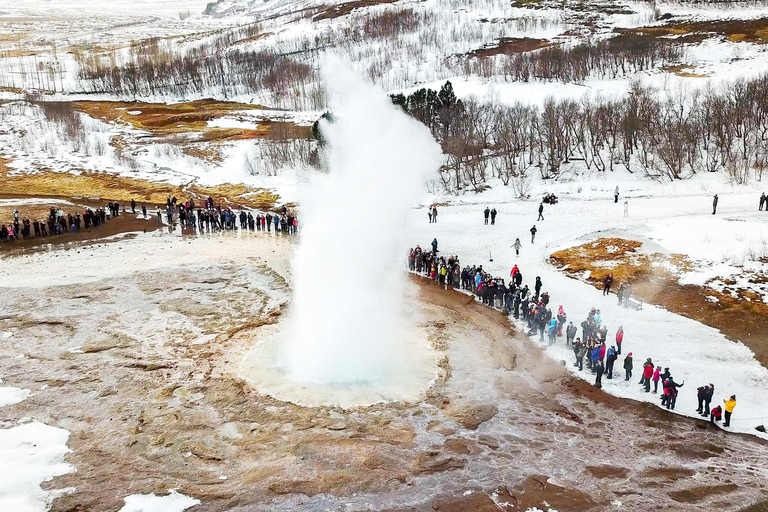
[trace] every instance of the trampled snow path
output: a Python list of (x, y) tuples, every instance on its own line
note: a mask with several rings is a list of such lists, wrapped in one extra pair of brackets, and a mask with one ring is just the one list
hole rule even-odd
[[(694, 417), (697, 405), (696, 387), (710, 383), (715, 385), (713, 407), (733, 394), (738, 398), (730, 430), (768, 437), (753, 429), (768, 422), (768, 370), (760, 365), (749, 348), (729, 340), (717, 330), (649, 304), (639, 311), (618, 306), (615, 295), (606, 297), (591, 285), (569, 278), (547, 263), (549, 255), (557, 249), (577, 245), (602, 236), (621, 236), (646, 240), (649, 234), (670, 229), (670, 222), (686, 218), (686, 236), (692, 252), (701, 251), (707, 237), (728, 237), (722, 226), (745, 223), (757, 230), (768, 226), (768, 214), (757, 212), (755, 193), (721, 193), (717, 217), (711, 214), (711, 197), (708, 193), (674, 197), (639, 197), (630, 199), (630, 218), (623, 218), (623, 199), (617, 204), (613, 203), (612, 186), (601, 194), (589, 194), (589, 201), (572, 196), (563, 198), (559, 204), (545, 207), (543, 222), (536, 222), (538, 201), (515, 201), (503, 195), (504, 190), (495, 190), (485, 198), (497, 201), (484, 203), (482, 195), (474, 196), (478, 203), (439, 208), (438, 224), (428, 224), (426, 208), (415, 209), (409, 217), (414, 242), (426, 247), (436, 236), (441, 254), (458, 254), (463, 265), (481, 265), (495, 276), (508, 278), (511, 267), (517, 262), (523, 274), (523, 281), (531, 286), (537, 275), (542, 277), (544, 291), (549, 292), (553, 311), (562, 304), (571, 322), (578, 326), (592, 307), (600, 308), (604, 325), (608, 326), (608, 341), (613, 340), (618, 325), (623, 325), (625, 333), (623, 352), (616, 364), (613, 380), (603, 379), (603, 391), (625, 398), (660, 403), (660, 395), (646, 394), (638, 384), (640, 368), (647, 357), (651, 357), (656, 365), (669, 368), (676, 381), (685, 383), (679, 394), (675, 412)], [(572, 352), (561, 342), (545, 350), (556, 360), (565, 360), (567, 369), (574, 372)], [(623, 376), (623, 355), (633, 351), (634, 367), (633, 379), (625, 383)], [(483, 225), (483, 210), (487, 205), (500, 211), (495, 226)], [(524, 245), (517, 259), (511, 246), (517, 236)], [(529, 230), (534, 223), (538, 229), (535, 244), (531, 244)], [(587, 370), (575, 373), (586, 379), (594, 379)], [(732, 230), (732, 246), (741, 244)]]

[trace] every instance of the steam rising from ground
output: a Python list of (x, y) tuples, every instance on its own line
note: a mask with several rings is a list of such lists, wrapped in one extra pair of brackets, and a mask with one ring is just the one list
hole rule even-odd
[(325, 73), (334, 121), (322, 127), (329, 145), (327, 159), (329, 174), (314, 174), (300, 195), (303, 225), (300, 244), (294, 256), (293, 269), (295, 294), (284, 343), (283, 358), (288, 375), (293, 380), (317, 383), (347, 383), (386, 380), (388, 374), (403, 365), (401, 345), (406, 342), (403, 322), (405, 223), (407, 211), (417, 202), (427, 178), (440, 164), (440, 149), (427, 128), (406, 115), (377, 87), (360, 79), (342, 65), (334, 62)]

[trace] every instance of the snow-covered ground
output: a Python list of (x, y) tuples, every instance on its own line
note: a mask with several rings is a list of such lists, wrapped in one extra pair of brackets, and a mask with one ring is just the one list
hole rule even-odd
[[(668, 367), (677, 382), (686, 381), (677, 400), (676, 413), (694, 416), (697, 405), (696, 388), (711, 383), (716, 386), (712, 407), (734, 394), (738, 401), (730, 430), (767, 437), (753, 429), (768, 422), (768, 370), (760, 364), (747, 346), (729, 340), (717, 330), (655, 306), (645, 305), (641, 312), (618, 306), (615, 296), (606, 297), (593, 286), (568, 277), (548, 263), (549, 254), (557, 250), (581, 244), (602, 236), (615, 236), (649, 241), (671, 252), (686, 254), (693, 259), (721, 260), (721, 253), (713, 247), (733, 251), (746, 250), (751, 240), (759, 239), (768, 227), (768, 213), (756, 211), (760, 191), (730, 188), (708, 176), (685, 184), (621, 183), (622, 199), (615, 205), (612, 194), (617, 182), (563, 183), (546, 188), (560, 195), (560, 203), (545, 208), (543, 221), (536, 222), (539, 201), (517, 201), (502, 187), (495, 188), (491, 193), (453, 199), (450, 205), (439, 208), (439, 223), (429, 225), (426, 208), (414, 209), (408, 223), (413, 232), (413, 243), (426, 247), (436, 237), (443, 255), (459, 255), (463, 265), (479, 265), (496, 276), (507, 278), (512, 265), (518, 264), (529, 287), (537, 275), (543, 279), (543, 291), (549, 292), (553, 311), (562, 304), (571, 322), (578, 326), (592, 307), (599, 308), (611, 342), (620, 324), (625, 332), (622, 355), (616, 363), (613, 381), (603, 378), (603, 391), (625, 398), (660, 403), (660, 395), (646, 394), (638, 384), (640, 368), (648, 357), (663, 368)], [(566, 367), (580, 377), (593, 380), (592, 373), (575, 371), (573, 354), (562, 341), (546, 350), (554, 359), (566, 361)], [(623, 356), (633, 352), (634, 364), (633, 379), (625, 383), (623, 376)], [(483, 211), (486, 206), (498, 209), (496, 226), (483, 225)], [(511, 247), (518, 236), (523, 244), (520, 256), (516, 258)], [(719, 193), (718, 215), (712, 216), (712, 193)], [(538, 230), (535, 243), (531, 244), (529, 229), (535, 224)], [(629, 198), (629, 218), (623, 218), (623, 200)], [(426, 205), (444, 198), (430, 196), (423, 201)], [(543, 187), (538, 185), (532, 197), (540, 197)]]
[[(22, 402), (30, 395), (30, 390), (11, 387), (0, 387), (0, 434), (0, 511), (25, 512), (43, 512), (47, 510), (54, 497), (68, 491), (66, 489), (42, 490), (41, 484), (55, 477), (75, 471), (74, 467), (65, 461), (65, 455), (70, 451), (66, 444), (70, 433), (66, 430), (50, 426), (30, 418), (21, 418), (14, 422), (6, 419), (3, 407)], [(11, 333), (2, 333), (1, 337), (7, 339)]]

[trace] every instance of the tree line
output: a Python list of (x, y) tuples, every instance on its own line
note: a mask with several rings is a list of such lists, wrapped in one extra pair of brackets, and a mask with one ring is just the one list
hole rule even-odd
[(581, 100), (548, 98), (542, 106), (517, 103), (510, 105), (457, 99), (449, 81), (438, 91), (422, 89), (410, 95), (392, 95), (392, 101), (428, 127), (442, 147), (446, 160), (439, 173), (445, 190), (456, 192), (466, 189), (478, 191), (485, 187), (489, 177), (497, 177), (506, 185), (513, 185), (522, 196), (531, 173), (538, 172), (542, 179), (557, 179), (568, 169), (579, 167), (586, 170), (611, 171), (620, 168), (656, 179), (676, 180), (688, 178), (699, 172), (725, 172), (735, 183), (744, 183), (753, 177), (759, 181), (768, 166), (768, 75), (698, 91), (662, 91), (633, 81), (626, 96), (614, 99), (585, 96)]

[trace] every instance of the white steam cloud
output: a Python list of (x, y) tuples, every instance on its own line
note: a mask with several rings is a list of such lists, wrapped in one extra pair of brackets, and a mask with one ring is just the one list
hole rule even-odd
[(407, 245), (405, 223), (407, 213), (417, 202), (423, 190), (425, 179), (436, 171), (441, 161), (441, 151), (428, 129), (395, 107), (382, 90), (356, 76), (344, 65), (334, 61), (324, 72), (334, 122), (323, 127), (328, 143), (328, 174), (315, 174), (301, 192), (302, 224), (301, 241), (293, 259), (294, 297), (283, 348), (283, 359), (289, 378), (298, 381), (335, 384), (386, 380), (389, 373), (403, 365), (401, 346), (410, 340), (403, 339), (404, 249)]

